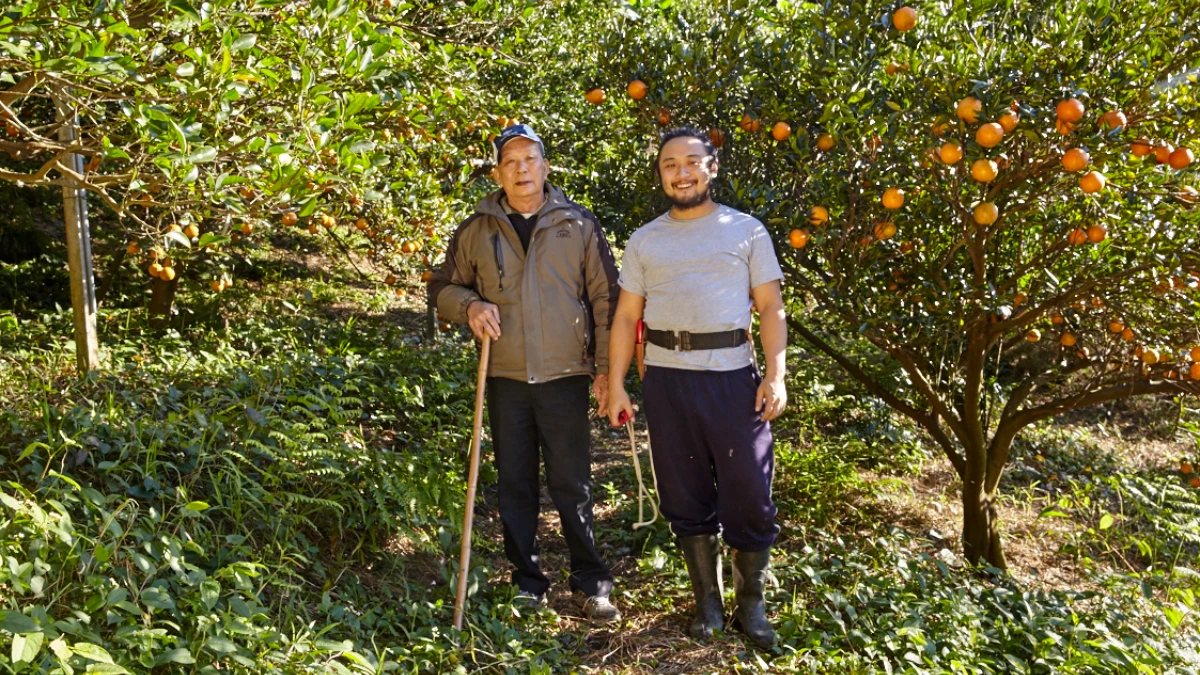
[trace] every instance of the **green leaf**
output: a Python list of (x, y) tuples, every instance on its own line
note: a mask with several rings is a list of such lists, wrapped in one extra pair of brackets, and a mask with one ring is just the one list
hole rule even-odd
[(155, 665), (163, 665), (169, 663), (174, 663), (184, 665), (194, 664), (196, 661), (188, 648), (180, 647), (161, 654), (155, 657)]
[(201, 501), (192, 501), (185, 506), (185, 510), (196, 512), (201, 512), (211, 507), (208, 503)]
[(201, 583), (200, 594), (201, 601), (204, 605), (206, 609), (211, 610), (215, 607), (218, 601), (220, 592), (220, 583), (213, 579), (207, 579)]
[(180, 244), (188, 248), (192, 246), (191, 242), (182, 232), (174, 231), (169, 231), (166, 236)]
[(109, 663), (94, 663), (87, 666), (86, 673), (93, 673), (101, 675), (129, 675), (129, 672), (121, 666)]
[(24, 635), (15, 635), (12, 644), (11, 658), (14, 663), (32, 663), (39, 652), (44, 641), (45, 635), (41, 631)]
[(205, 163), (213, 161), (218, 155), (216, 148), (210, 147), (201, 147), (194, 151), (188, 158), (192, 163)]
[(20, 612), (12, 611), (4, 614), (0, 621), (0, 629), (14, 634), (27, 634), (41, 631), (40, 627), (34, 620)]
[(70, 648), (63, 637), (60, 636), (50, 643), (50, 648), (57, 658), (63, 661), (68, 661), (71, 657), (72, 653)]
[(79, 656), (89, 660), (112, 665), (113, 661), (109, 653), (103, 648), (92, 643), (82, 642), (74, 645), (70, 647), (71, 651)]
[(191, 77), (195, 72), (195, 65), (191, 62), (185, 62), (176, 67), (175, 74), (179, 77)]
[(1099, 530), (1107, 530), (1113, 525), (1114, 521), (1112, 514), (1105, 513), (1101, 518), (1099, 524)]
[(144, 590), (140, 598), (140, 602), (148, 607), (158, 609), (169, 609), (175, 607), (175, 603), (167, 590), (153, 586)]
[(231, 52), (237, 52), (252, 48), (256, 44), (257, 36), (252, 34), (242, 35), (233, 42), (230, 48)]

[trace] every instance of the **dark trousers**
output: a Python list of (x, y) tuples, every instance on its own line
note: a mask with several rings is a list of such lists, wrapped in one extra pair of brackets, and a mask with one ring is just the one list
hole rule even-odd
[(536, 535), (539, 518), (539, 451), (544, 462), (548, 492), (560, 516), (563, 533), (570, 553), (570, 588), (592, 595), (608, 596), (612, 587), (612, 574), (596, 550), (593, 538), (593, 501), (591, 493), (589, 402), (589, 376), (574, 376), (543, 383), (532, 384), (505, 378), (489, 378), (487, 384), (488, 408), (499, 483), (499, 511), (503, 525), (505, 554), (514, 567), (512, 580), (520, 589), (540, 595), (549, 590), (549, 580), (540, 569)]
[(756, 391), (761, 379), (753, 367), (732, 371), (697, 371), (649, 366), (642, 386), (662, 514), (670, 523), (674, 535), (681, 537), (722, 533), (727, 544), (738, 551), (755, 552), (772, 547), (779, 530), (775, 522), (776, 509), (771, 496), (774, 463), (773, 444), (769, 423), (761, 421), (754, 409)]

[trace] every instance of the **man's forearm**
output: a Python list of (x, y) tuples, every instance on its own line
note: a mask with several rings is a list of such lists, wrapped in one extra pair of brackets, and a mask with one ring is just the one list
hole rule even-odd
[(765, 377), (769, 379), (776, 378), (783, 378), (786, 372), (786, 351), (788, 330), (783, 305), (769, 306), (760, 313), (760, 340), (764, 351), (766, 370)]
[(610, 386), (617, 386), (624, 387), (624, 382), (634, 354), (636, 335), (636, 320), (618, 315), (614, 317), (609, 336), (609, 360)]

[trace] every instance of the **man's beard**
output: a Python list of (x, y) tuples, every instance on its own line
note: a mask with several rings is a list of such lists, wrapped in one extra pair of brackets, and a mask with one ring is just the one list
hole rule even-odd
[(696, 196), (684, 199), (677, 198), (669, 194), (666, 195), (668, 200), (674, 209), (686, 210), (700, 206), (707, 202), (710, 198), (711, 194), (711, 183), (709, 183), (703, 192), (698, 193)]

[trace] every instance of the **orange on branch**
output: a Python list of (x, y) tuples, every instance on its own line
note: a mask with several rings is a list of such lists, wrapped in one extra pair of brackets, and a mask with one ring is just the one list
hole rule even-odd
[[(604, 103), (607, 97), (605, 91), (600, 88), (595, 88), (588, 91), (585, 95), (585, 100), (590, 103), (597, 105)], [(501, 124), (501, 128), (505, 128), (505, 125)], [(501, 118), (506, 120), (508, 118)]]
[(253, 224), (246, 222), (248, 223), (244, 223), (241, 229), (242, 234), (248, 236), (255, 230)]
[(721, 129), (715, 128), (710, 128), (707, 132), (708, 138), (715, 148), (719, 149), (723, 147), (725, 139), (725, 134)]
[(902, 32), (906, 32), (914, 28), (918, 21), (918, 15), (915, 9), (907, 5), (896, 10), (892, 16), (892, 23), (895, 28)]
[(1102, 173), (1095, 171), (1091, 171), (1080, 178), (1079, 184), (1082, 191), (1089, 194), (1098, 192), (1104, 189), (1106, 182), (1106, 178)]
[(818, 137), (816, 145), (819, 150), (823, 152), (827, 152), (835, 147), (835, 139), (831, 134), (823, 133)]
[(1060, 344), (1067, 347), (1073, 347), (1077, 342), (1077, 338), (1073, 333), (1069, 332), (1063, 332), (1060, 337)]
[(659, 109), (657, 118), (658, 122), (661, 126), (665, 126), (670, 124), (672, 118), (671, 111), (667, 108), (664, 107)]
[(1074, 246), (1081, 245), (1088, 242), (1087, 232), (1083, 229), (1078, 228), (1069, 233), (1068, 238), (1068, 243)]
[(982, 108), (982, 104), (976, 97), (966, 97), (957, 104), (956, 111), (956, 115), (965, 122), (972, 124), (976, 122), (978, 114)]
[(1014, 131), (1018, 125), (1019, 121), (1019, 116), (1014, 112), (1006, 112), (999, 118), (998, 122), (1006, 134)]
[(290, 212), (285, 212), (282, 216), (282, 223), (286, 226), (291, 226), (295, 225), (298, 221), (298, 216), (296, 212), (288, 211)]
[(905, 198), (905, 194), (903, 189), (895, 187), (890, 187), (885, 190), (881, 198), (881, 201), (884, 207), (891, 210), (899, 209), (903, 206)]
[(149, 265), (148, 270), (149, 275), (156, 278), (160, 276), (164, 268), (161, 264), (156, 262)]
[(1192, 361), (1196, 362), (1200, 362), (1200, 346), (1190, 348), (1189, 355)]
[(791, 127), (785, 122), (781, 121), (774, 124), (772, 128), (772, 137), (777, 141), (785, 141), (791, 136)]
[(174, 280), (176, 276), (176, 273), (173, 267), (163, 267), (159, 277), (161, 279), (168, 282)]
[(1086, 229), (1088, 240), (1094, 243), (1099, 243), (1105, 240), (1107, 236), (1107, 230), (1102, 224), (1093, 224)]
[(819, 227), (825, 224), (829, 218), (829, 214), (827, 208), (823, 206), (815, 206), (811, 209), (809, 221), (811, 225)]
[(1080, 148), (1072, 148), (1065, 153), (1062, 159), (1062, 165), (1067, 171), (1074, 172), (1084, 171), (1090, 163), (1090, 155), (1084, 150)]
[(998, 173), (998, 167), (995, 161), (987, 159), (978, 159), (972, 165), (971, 172), (972, 176), (976, 181), (984, 183), (992, 182), (996, 177)]
[(198, 237), (200, 233), (198, 228), (195, 224), (190, 224), (185, 227), (183, 231), (184, 235), (190, 239), (194, 239)]
[(1105, 112), (1101, 117), (1099, 126), (1103, 129), (1111, 130), (1125, 127), (1127, 123), (1127, 119), (1124, 113), (1118, 110), (1112, 110)]
[(1040, 341), (1041, 337), (1040, 331), (1036, 329), (1031, 329), (1025, 334), (1025, 339), (1030, 342), (1033, 343)]
[(1060, 101), (1056, 107), (1056, 116), (1058, 120), (1071, 124), (1079, 122), (1083, 117), (1085, 110), (1084, 104), (1075, 98)]
[(1059, 325), (1065, 322), (1064, 316), (1063, 318), (1061, 314), (1055, 314), (1051, 316), (1051, 323), (1055, 325)]
[(1165, 142), (1165, 144), (1154, 146), (1152, 150), (1158, 164), (1168, 164), (1170, 156), (1174, 151), (1176, 149), (1170, 144)]
[(889, 221), (878, 223), (874, 229), (874, 237), (880, 241), (889, 239), (895, 235), (897, 231), (895, 224)]
[(1056, 120), (1055, 127), (1057, 132), (1061, 135), (1070, 135), (1076, 130), (1077, 124), (1063, 121), (1064, 120)]
[(792, 229), (789, 233), (788, 239), (791, 247), (798, 249), (804, 248), (808, 243), (810, 236), (808, 231), (804, 229)]
[(1115, 334), (1121, 334), (1125, 329), (1124, 325), (1121, 321), (1113, 319), (1108, 324), (1108, 330)]
[(637, 100), (641, 100), (645, 98), (648, 92), (648, 87), (642, 80), (634, 80), (627, 85), (627, 92), (632, 99)]
[(1121, 336), (1124, 341), (1129, 342), (1135, 338), (1135, 334), (1133, 330), (1129, 327), (1125, 327), (1121, 332)]
[(992, 148), (999, 144), (1003, 140), (1004, 134), (1004, 129), (999, 123), (991, 122), (980, 126), (976, 133), (976, 142), (981, 146), (985, 148)]
[(1192, 150), (1184, 147), (1179, 147), (1169, 154), (1168, 158), (1168, 162), (1172, 169), (1181, 170), (1187, 168), (1194, 160), (1194, 154)]
[(998, 209), (994, 203), (990, 202), (982, 202), (974, 207), (973, 214), (973, 219), (977, 224), (985, 226), (995, 223), (998, 218)]
[(1145, 139), (1137, 139), (1130, 144), (1131, 152), (1134, 156), (1142, 158), (1152, 153), (1152, 146), (1149, 140)]
[(1154, 365), (1161, 360), (1161, 356), (1158, 350), (1153, 348), (1149, 348), (1142, 351), (1141, 358), (1144, 363), (1148, 365)]
[(952, 165), (963, 159), (963, 150), (957, 143), (947, 142), (941, 146), (938, 152), (938, 156), (942, 162), (948, 165)]

